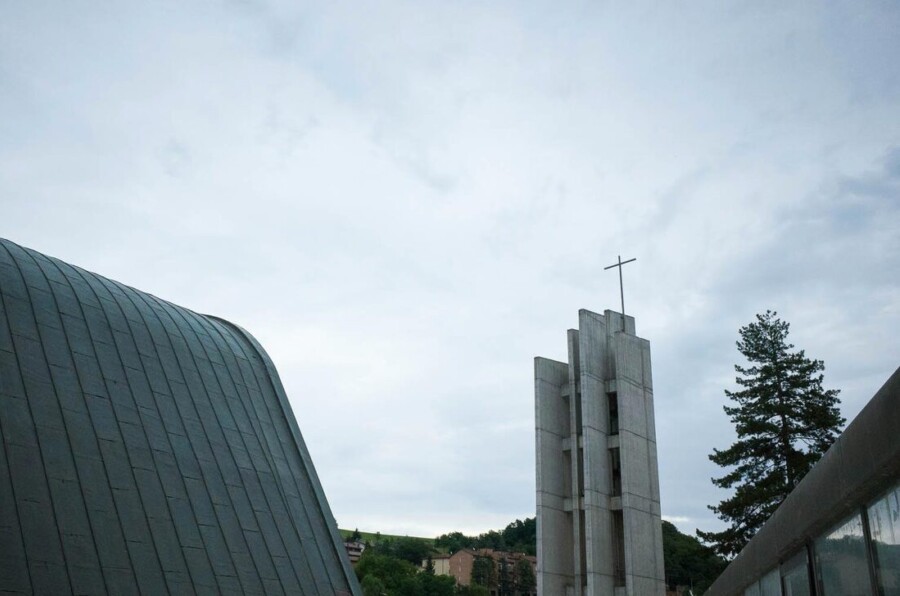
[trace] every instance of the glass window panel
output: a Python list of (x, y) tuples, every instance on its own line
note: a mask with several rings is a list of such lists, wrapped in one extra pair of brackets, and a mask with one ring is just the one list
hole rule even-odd
[(900, 596), (900, 484), (870, 507), (868, 511), (868, 519), (875, 557), (878, 580), (880, 592), (883, 596)]
[(760, 592), (761, 596), (781, 596), (780, 574), (778, 569), (774, 569), (763, 577), (760, 581)]
[(806, 550), (805, 549), (796, 556), (791, 559), (782, 566), (782, 572), (784, 596), (811, 596), (812, 592), (809, 580), (808, 561)]
[(759, 582), (755, 582), (754, 584), (745, 589), (744, 596), (760, 596), (760, 591)]
[(866, 549), (861, 516), (857, 514), (844, 521), (815, 542), (816, 574), (824, 596), (870, 596), (872, 592), (870, 582)]

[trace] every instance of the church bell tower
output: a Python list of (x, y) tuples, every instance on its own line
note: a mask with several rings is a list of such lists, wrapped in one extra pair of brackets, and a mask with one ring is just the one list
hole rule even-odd
[(580, 309), (578, 329), (568, 330), (568, 363), (537, 357), (535, 363), (538, 595), (545, 596), (662, 596), (665, 590), (657, 455), (649, 341), (636, 336), (634, 318), (607, 309), (603, 315)]

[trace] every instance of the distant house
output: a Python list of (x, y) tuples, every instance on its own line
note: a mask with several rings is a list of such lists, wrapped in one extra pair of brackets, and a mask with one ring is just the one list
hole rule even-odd
[[(436, 575), (452, 575), (456, 577), (450, 570), (451, 562), (450, 560), (452, 555), (442, 554), (431, 557)], [(424, 569), (427, 565), (427, 559), (423, 561), (422, 566)]]
[(360, 559), (366, 547), (364, 542), (358, 541), (345, 541), (344, 545), (351, 563), (355, 565)]
[[(516, 566), (520, 560), (526, 560), (530, 564), (533, 577), (536, 572), (536, 557), (516, 552), (496, 551), (492, 549), (462, 549), (451, 555), (439, 555), (432, 558), (436, 575), (449, 575), (455, 578), (458, 585), (469, 586), (471, 581), (472, 571), (475, 560), (479, 557), (490, 557), (494, 562), (495, 573), (498, 573), (504, 561), (511, 575), (515, 573)], [(527, 592), (518, 591), (514, 593), (520, 596), (532, 596), (536, 594), (536, 587), (533, 591)], [(498, 596), (499, 591), (497, 585), (488, 586), (492, 596)], [(427, 564), (427, 559), (422, 562), (423, 569)]]
[[(472, 568), (476, 556), (475, 551), (467, 549), (463, 549), (451, 555), (439, 555), (432, 558), (434, 565), (436, 575), (449, 575), (455, 578), (457, 585), (468, 586), (470, 583)], [(423, 569), (427, 564), (427, 559), (422, 562)]]

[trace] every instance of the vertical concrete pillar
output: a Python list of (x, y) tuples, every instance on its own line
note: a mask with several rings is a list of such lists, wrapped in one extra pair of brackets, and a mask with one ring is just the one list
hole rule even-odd
[(535, 387), (537, 486), (537, 525), (538, 561), (537, 576), (539, 593), (565, 595), (574, 575), (573, 549), (574, 539), (571, 515), (565, 511), (565, 503), (571, 491), (571, 472), (565, 461), (564, 446), (569, 440), (571, 426), (568, 399), (563, 397), (563, 390), (568, 388), (568, 364), (538, 357), (535, 361)]
[(573, 561), (572, 596), (583, 596), (586, 575), (584, 542), (585, 533), (584, 529), (585, 523), (582, 506), (584, 490), (584, 464), (582, 455), (583, 443), (581, 434), (582, 418), (581, 389), (579, 379), (579, 356), (580, 348), (578, 331), (570, 329), (567, 334), (568, 344), (568, 383), (570, 431), (568, 445), (570, 463), (569, 467), (572, 480), (566, 508), (570, 516), (573, 532), (573, 541), (571, 545)]
[(579, 329), (568, 331), (568, 364), (537, 358), (535, 362), (536, 398), (537, 469), (538, 590), (543, 596), (658, 595), (665, 594), (655, 428), (649, 342), (635, 336), (634, 319), (609, 310), (602, 315), (582, 309), (579, 313)]
[(582, 309), (579, 313), (579, 323), (581, 347), (580, 375), (582, 408), (584, 412), (582, 430), (584, 447), (582, 455), (585, 465), (585, 482), (584, 513), (587, 530), (585, 539), (588, 567), (586, 574), (587, 594), (612, 594), (614, 585), (612, 518), (610, 514), (610, 499), (612, 495), (612, 471), (608, 440), (610, 432), (610, 409), (605, 380), (608, 376), (612, 363), (609, 358), (608, 319), (601, 315)]

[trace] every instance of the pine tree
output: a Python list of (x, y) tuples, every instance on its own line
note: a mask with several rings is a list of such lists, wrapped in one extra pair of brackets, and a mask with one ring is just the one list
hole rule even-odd
[(733, 495), (710, 509), (731, 526), (720, 532), (697, 532), (698, 536), (726, 556), (736, 556), (833, 442), (844, 422), (838, 409), (838, 390), (825, 390), (822, 386), (824, 365), (822, 361), (808, 359), (803, 350), (791, 351), (795, 346), (786, 342), (790, 324), (779, 319), (776, 312), (768, 311), (739, 331), (738, 351), (751, 363), (749, 367), (735, 366), (740, 391), (724, 391), (736, 405), (723, 407), (736, 427), (738, 440), (726, 450), (715, 449), (709, 458), (719, 466), (732, 468), (730, 472), (711, 481), (720, 488), (735, 489)]

